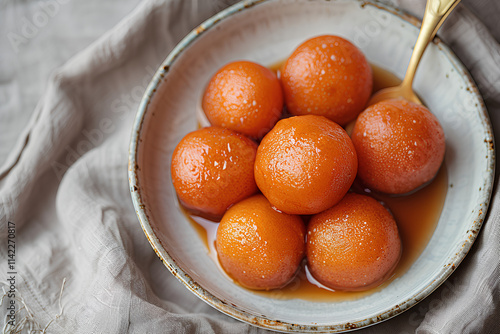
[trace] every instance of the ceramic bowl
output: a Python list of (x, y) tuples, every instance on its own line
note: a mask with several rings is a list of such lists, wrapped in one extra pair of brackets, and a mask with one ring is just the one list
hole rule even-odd
[(284, 60), (299, 44), (311, 37), (323, 34), (337, 34), (351, 41), (362, 50), (370, 62), (388, 70), (402, 78), (418, 34), (418, 20), (388, 6), (373, 1), (323, 0), (258, 0), (238, 3), (206, 21), (187, 36), (168, 56), (154, 76), (141, 103), (136, 117), (130, 149), (129, 174), (132, 198), (142, 227), (152, 246), (165, 265), (186, 287), (203, 300), (219, 310), (235, 318), (264, 328), (292, 332), (337, 332), (368, 326), (399, 314), (427, 296), (448, 278), (468, 252), (478, 233), (486, 213), (493, 182), (494, 164), (493, 134), (483, 102), (473, 81), (457, 57), (438, 38), (431, 43), (423, 57), (413, 87), (441, 122), (446, 135), (447, 150), (445, 158), (449, 187), (438, 224), (427, 246), (406, 273), (381, 290), (357, 300), (338, 302), (319, 302), (297, 299), (287, 300), (262, 296), (232, 283), (209, 256), (205, 244), (177, 206), (176, 196), (171, 182), (170, 167), (172, 152), (183, 136), (197, 128), (197, 108), (203, 89), (216, 70), (229, 61), (247, 59), (268, 66)]

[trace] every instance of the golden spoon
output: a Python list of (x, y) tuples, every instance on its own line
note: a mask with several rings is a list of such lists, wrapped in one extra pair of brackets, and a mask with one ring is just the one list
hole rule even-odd
[(409, 101), (421, 104), (423, 104), (412, 89), (412, 85), (415, 73), (422, 56), (428, 44), (434, 37), (441, 25), (461, 0), (428, 0), (426, 6), (419, 34), (404, 78), (401, 84), (398, 86), (386, 88), (379, 91), (369, 100), (368, 105), (374, 104), (383, 100), (398, 98), (403, 98)]

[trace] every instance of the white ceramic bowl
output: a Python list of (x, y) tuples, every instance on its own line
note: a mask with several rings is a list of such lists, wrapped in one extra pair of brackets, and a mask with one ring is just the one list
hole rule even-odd
[(494, 160), (493, 135), (485, 107), (476, 87), (465, 68), (450, 50), (437, 39), (428, 48), (423, 58), (413, 86), (440, 121), (446, 134), (447, 148), (445, 160), (448, 170), (449, 187), (441, 217), (432, 238), (419, 258), (403, 276), (394, 280), (384, 289), (361, 299), (334, 303), (271, 299), (248, 291), (230, 282), (208, 255), (204, 243), (176, 205), (175, 193), (171, 182), (170, 165), (173, 149), (184, 135), (197, 128), (196, 111), (204, 86), (219, 67), (233, 60), (248, 59), (268, 66), (284, 59), (301, 43), (311, 37), (322, 34), (335, 34), (347, 38), (359, 47), (371, 62), (403, 77), (418, 31), (417, 20), (385, 5), (371, 1), (325, 0), (270, 0), (266, 1), (245, 1), (229, 8), (204, 23), (187, 36), (167, 57), (150, 84), (138, 111), (131, 142), (129, 174), (132, 198), (142, 227), (152, 246), (167, 268), (194, 293), (211, 305), (230, 316), (264, 328), (294, 332), (336, 332), (367, 326), (392, 317), (416, 304), (444, 282), (468, 252), (478, 233), (486, 213), (493, 182)]

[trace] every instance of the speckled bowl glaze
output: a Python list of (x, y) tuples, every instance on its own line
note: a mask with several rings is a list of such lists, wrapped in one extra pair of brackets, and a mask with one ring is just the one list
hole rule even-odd
[(447, 149), (445, 158), (448, 171), (449, 187), (440, 219), (432, 237), (422, 254), (406, 273), (381, 290), (357, 300), (330, 303), (266, 298), (233, 284), (209, 257), (206, 247), (190, 223), (178, 208), (170, 174), (171, 155), (176, 145), (184, 135), (197, 128), (197, 108), (205, 85), (216, 70), (228, 62), (240, 59), (252, 60), (265, 65), (271, 65), (286, 58), (300, 43), (311, 37), (322, 34), (336, 34), (349, 39), (359, 47), (371, 62), (403, 77), (418, 31), (419, 21), (395, 9), (373, 1), (323, 0), (270, 0), (266, 1), (245, 1), (229, 8), (205, 22), (188, 35), (168, 56), (154, 76), (140, 105), (135, 122), (130, 146), (129, 173), (131, 194), (140, 223), (153, 248), (168, 269), (191, 291), (210, 305), (235, 318), (268, 329), (292, 332), (340, 332), (371, 325), (390, 318), (411, 307), (427, 296), (448, 278), (468, 252), (478, 233), (486, 213), (493, 184), (494, 164), (493, 134), (484, 104), (472, 79), (457, 57), (438, 39), (431, 43), (423, 58), (414, 83), (414, 88), (441, 122), (446, 135)]

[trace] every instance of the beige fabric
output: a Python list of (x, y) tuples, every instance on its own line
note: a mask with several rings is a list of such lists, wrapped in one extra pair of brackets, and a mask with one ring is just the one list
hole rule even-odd
[[(0, 282), (9, 279), (6, 269), (7, 221), (14, 222), (16, 227), (16, 259), (18, 307), (23, 303), (28, 307), (20, 313), (28, 325), (42, 329), (48, 325), (47, 333), (255, 333), (264, 331), (229, 318), (210, 307), (189, 292), (166, 269), (153, 252), (139, 226), (128, 192), (127, 154), (131, 125), (141, 96), (153, 72), (177, 42), (196, 25), (234, 1), (147, 0), (137, 5), (137, 0), (72, 2), (68, 0), (47, 0), (42, 3), (6, 1), (0, 2), (0, 25), (4, 38), (0, 42), (0, 254)], [(496, 333), (500, 325), (499, 299), (500, 237), (500, 198), (495, 189), (489, 216), (471, 253), (447, 282), (427, 299), (398, 317), (359, 333)], [(454, 50), (471, 72), (485, 98), (496, 132), (500, 132), (500, 45), (474, 15), (461, 5), (444, 26), (441, 36)], [(474, 11), (482, 15), (495, 36), (500, 36), (500, 28), (497, 24), (500, 8), (495, 0), (470, 2)], [(423, 1), (402, 0), (394, 3), (416, 13), (423, 13)], [(2, 320), (8, 311), (3, 303), (0, 312)]]

